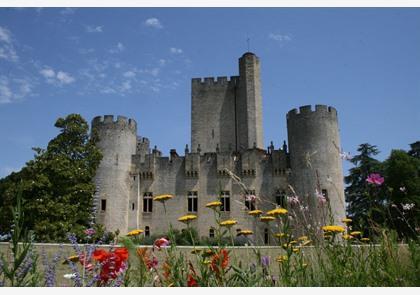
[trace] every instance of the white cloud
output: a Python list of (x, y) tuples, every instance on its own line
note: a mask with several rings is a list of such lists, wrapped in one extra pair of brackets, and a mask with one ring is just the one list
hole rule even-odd
[(63, 71), (59, 71), (55, 72), (53, 69), (48, 67), (41, 70), (40, 73), (46, 80), (47, 82), (48, 83), (61, 86), (62, 85), (70, 84), (74, 82), (75, 78), (70, 75), (70, 74)]
[(175, 54), (179, 54), (183, 53), (183, 50), (179, 48), (171, 47), (170, 50), (171, 53)]
[(75, 78), (74, 78), (67, 73), (62, 71), (59, 71), (56, 76), (57, 80), (61, 82), (63, 84), (70, 84), (74, 82), (75, 80)]
[(15, 62), (18, 60), (18, 56), (15, 50), (13, 45), (11, 32), (7, 29), (3, 27), (0, 26), (0, 59), (4, 59), (8, 61)]
[(124, 77), (129, 78), (134, 78), (136, 75), (137, 74), (133, 71), (126, 71), (123, 75)]
[(165, 66), (166, 64), (166, 60), (164, 59), (160, 59), (159, 62), (160, 67), (161, 66)]
[(124, 81), (121, 87), (121, 91), (125, 92), (130, 90), (132, 88), (131, 83), (131, 81)]
[(82, 48), (78, 49), (78, 52), (83, 55), (93, 53), (95, 52), (95, 49), (91, 48)]
[(268, 37), (270, 39), (275, 40), (273, 41), (283, 42), (287, 42), (292, 40), (292, 39), (289, 35), (285, 35), (279, 34), (270, 33)]
[(144, 23), (146, 26), (155, 28), (159, 29), (163, 28), (162, 24), (160, 23), (159, 19), (152, 17), (154, 18), (151, 18), (147, 19)]
[(89, 26), (89, 25), (84, 28), (86, 28), (86, 32), (91, 33), (102, 33), (103, 31), (103, 26)]
[(9, 30), (0, 26), (0, 41), (11, 44), (11, 34)]
[(4, 104), (16, 102), (24, 98), (32, 93), (33, 84), (31, 83), (29, 79), (23, 79), (11, 78), (4, 76), (0, 76), (0, 104)]
[(115, 47), (110, 49), (109, 52), (109, 53), (114, 54), (119, 53), (125, 50), (125, 46), (120, 42), (119, 41)]

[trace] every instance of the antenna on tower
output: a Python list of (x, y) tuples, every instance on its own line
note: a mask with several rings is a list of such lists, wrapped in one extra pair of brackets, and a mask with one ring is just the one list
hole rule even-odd
[(248, 33), (247, 35), (247, 40), (246, 38), (247, 44), (247, 52), (250, 52), (250, 39)]

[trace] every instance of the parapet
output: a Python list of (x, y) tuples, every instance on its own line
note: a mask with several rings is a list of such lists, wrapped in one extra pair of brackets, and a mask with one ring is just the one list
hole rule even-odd
[(311, 105), (306, 105), (304, 106), (299, 107), (299, 110), (295, 108), (295, 109), (290, 110), (287, 114), (287, 119), (288, 119), (311, 116), (318, 115), (328, 115), (335, 118), (337, 117), (337, 110), (333, 107), (325, 105), (315, 105), (315, 110), (313, 110)]
[(239, 76), (230, 76), (230, 78), (226, 76), (221, 76), (223, 77), (212, 77), (198, 78), (194, 78), (192, 79), (192, 83), (193, 87), (196, 86), (208, 86), (213, 85), (217, 86), (218, 85), (223, 85), (223, 86), (232, 84), (235, 85), (239, 82)]
[(100, 128), (104, 127), (113, 128), (127, 128), (132, 131), (135, 132), (137, 131), (137, 124), (135, 120), (133, 119), (128, 119), (127, 117), (121, 116), (117, 116), (116, 120), (114, 120), (114, 116), (112, 115), (105, 115), (103, 116), (99, 116), (95, 117), (92, 121), (92, 128)]

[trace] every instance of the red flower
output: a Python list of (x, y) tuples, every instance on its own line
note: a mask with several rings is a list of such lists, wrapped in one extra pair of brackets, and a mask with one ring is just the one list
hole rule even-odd
[(188, 277), (187, 286), (190, 287), (198, 287), (198, 283), (197, 282), (194, 278), (193, 275), (189, 274)]
[(161, 239), (157, 239), (154, 243), (154, 248), (157, 248), (159, 251), (162, 247), (166, 247), (169, 246), (170, 243), (169, 240), (168, 240), (164, 238), (159, 238)]
[(110, 279), (114, 279), (123, 271), (125, 266), (125, 262), (128, 258), (128, 250), (125, 248), (117, 248), (112, 252), (108, 252), (102, 249), (95, 250), (93, 254), (93, 258), (101, 263), (101, 269), (100, 276), (101, 282), (105, 283)]
[(213, 271), (219, 274), (220, 270), (219, 268), (224, 269), (228, 266), (229, 262), (229, 257), (228, 252), (226, 249), (222, 249), (217, 253), (212, 256), (210, 267), (212, 271)]

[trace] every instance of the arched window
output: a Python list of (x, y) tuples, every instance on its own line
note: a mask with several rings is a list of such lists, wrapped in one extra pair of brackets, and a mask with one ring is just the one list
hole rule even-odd
[(150, 230), (149, 226), (146, 226), (145, 229), (145, 237), (149, 237), (150, 235)]

